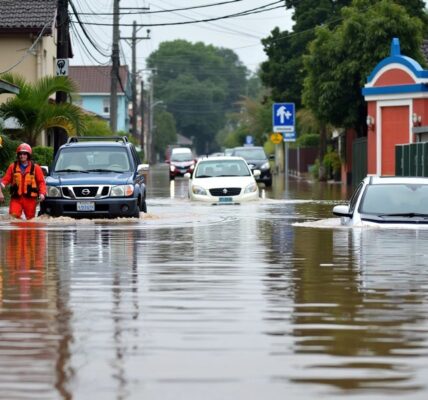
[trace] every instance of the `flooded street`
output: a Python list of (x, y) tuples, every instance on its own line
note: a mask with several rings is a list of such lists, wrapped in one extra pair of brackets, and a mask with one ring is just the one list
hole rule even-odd
[[(277, 178), (271, 189), (263, 191), (260, 202), (236, 206), (214, 206), (190, 203), (187, 197), (187, 181), (178, 179), (170, 184), (167, 169), (156, 167), (148, 179), (148, 213), (139, 220), (80, 221), (43, 219), (35, 222), (11, 222), (3, 214), (0, 226), (0, 399), (154, 399), (219, 400), (344, 398), (351, 395), (355, 399), (425, 399), (428, 395), (428, 229), (406, 230), (340, 227), (331, 214), (332, 206), (349, 195), (341, 185), (313, 184), (301, 180)], [(328, 219), (330, 223), (318, 224), (314, 221)]]

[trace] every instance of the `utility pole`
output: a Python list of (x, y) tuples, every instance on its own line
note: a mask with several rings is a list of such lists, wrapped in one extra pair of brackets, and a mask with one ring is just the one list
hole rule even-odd
[(146, 145), (147, 151), (147, 159), (149, 163), (152, 163), (152, 152), (153, 132), (154, 118), (153, 114), (154, 110), (154, 102), (153, 98), (154, 86), (153, 88), (154, 82), (154, 75), (152, 70), (150, 81), (148, 108), (149, 114), (149, 116), (148, 133)]
[[(137, 139), (138, 133), (137, 124), (138, 120), (137, 91), (137, 78), (138, 74), (136, 64), (136, 46), (139, 41), (145, 39), (150, 39), (150, 31), (148, 28), (146, 37), (137, 37), (136, 35), (139, 29), (137, 31), (137, 23), (135, 20), (133, 23), (133, 28), (132, 37), (122, 37), (121, 39), (126, 40), (131, 47), (132, 51), (132, 78), (131, 82), (132, 88), (132, 117), (131, 121), (132, 129), (132, 135)], [(128, 40), (132, 41), (129, 44)]]
[(119, 50), (119, 12), (120, 14), (119, 4), (120, 0), (114, 0), (113, 7), (113, 33), (112, 56), (111, 81), (110, 100), (110, 127), (114, 134), (117, 130), (117, 89), (119, 70), (120, 59)]
[[(145, 123), (145, 112), (144, 91), (144, 81), (142, 78), (141, 82), (140, 99), (140, 106), (141, 124), (141, 128), (140, 143), (141, 149), (145, 150), (145, 141), (144, 137)], [(144, 153), (144, 157), (146, 158), (146, 153)]]
[[(59, 60), (66, 60), (67, 64), (68, 64), (69, 52), (69, 27), (68, 4), (68, 0), (58, 0), (57, 7), (57, 19), (56, 23), (57, 27), (57, 67), (59, 64)], [(66, 142), (68, 136), (66, 131), (61, 128), (55, 128), (53, 140), (54, 154), (56, 154), (60, 146)], [(56, 104), (65, 103), (67, 100), (67, 93), (63, 92), (56, 92)], [(68, 72), (68, 65), (66, 69)]]

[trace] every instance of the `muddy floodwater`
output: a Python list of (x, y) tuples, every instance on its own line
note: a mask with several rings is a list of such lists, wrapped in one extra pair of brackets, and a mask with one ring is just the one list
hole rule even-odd
[(148, 178), (148, 212), (138, 220), (84, 220), (40, 218), (31, 222), (10, 221), (3, 206), (0, 219), (0, 399), (84, 399), (215, 400), (343, 399), (428, 399), (428, 229), (342, 228), (331, 213), (332, 207), (350, 194), (348, 189), (336, 184), (314, 184), (301, 179), (277, 177), (271, 190), (262, 189), (260, 202), (237, 206), (214, 206), (190, 203), (187, 197), (187, 181), (178, 179), (170, 184), (166, 167), (155, 167)]

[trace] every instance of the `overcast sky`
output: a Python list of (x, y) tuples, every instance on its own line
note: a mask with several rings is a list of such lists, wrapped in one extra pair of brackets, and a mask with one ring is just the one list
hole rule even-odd
[[(263, 50), (260, 40), (268, 36), (273, 28), (278, 27), (282, 30), (292, 30), (291, 10), (286, 10), (283, 5), (285, 1), (271, 0), (120, 0), (121, 14), (121, 36), (132, 37), (132, 26), (122, 26), (126, 24), (132, 25), (134, 20), (139, 24), (161, 24), (215, 18), (234, 14), (264, 6), (268, 8), (281, 7), (265, 12), (208, 22), (196, 23), (185, 25), (142, 27), (137, 36), (146, 36), (146, 28), (151, 30), (149, 40), (141, 40), (137, 46), (137, 69), (145, 68), (145, 58), (152, 52), (156, 50), (161, 42), (182, 39), (195, 43), (199, 41), (219, 47), (225, 47), (234, 50), (248, 69), (255, 71), (258, 65), (267, 58)], [(87, 51), (76, 35), (76, 27), (79, 36), (83, 36), (81, 29), (73, 22), (72, 35), (72, 42), (74, 58), (70, 60), (70, 65), (93, 65), (99, 63), (108, 63), (111, 53), (112, 27), (85, 24), (89, 34), (100, 49), (105, 55), (100, 54), (85, 40)], [(95, 23), (112, 24), (113, 0), (72, 0), (78, 12), (82, 21)], [(226, 4), (189, 10), (175, 11), (160, 13), (124, 15), (133, 11), (123, 9), (127, 7), (149, 7), (151, 12), (207, 5), (228, 2)], [(121, 44), (121, 63), (131, 65), (131, 47), (122, 39)], [(90, 15), (84, 15), (83, 13), (95, 13)], [(102, 13), (111, 15), (97, 15)], [(71, 17), (74, 22), (76, 17)]]

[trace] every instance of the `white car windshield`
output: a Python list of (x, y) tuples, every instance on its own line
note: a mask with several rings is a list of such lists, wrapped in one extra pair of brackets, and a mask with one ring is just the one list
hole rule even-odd
[(363, 196), (359, 210), (360, 214), (392, 215), (423, 214), (428, 214), (428, 185), (418, 184), (381, 184), (377, 185), (368, 185)]
[(171, 156), (171, 161), (178, 162), (192, 161), (193, 159), (193, 158), (191, 153), (186, 153), (182, 152), (184, 153), (173, 153)]
[(249, 170), (247, 165), (244, 160), (225, 160), (217, 161), (214, 160), (210, 161), (200, 162), (195, 173), (195, 177), (198, 178), (222, 177), (231, 176), (250, 176), (251, 174)]

